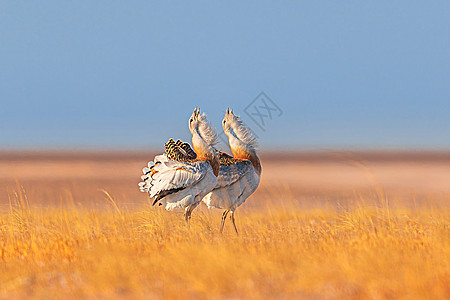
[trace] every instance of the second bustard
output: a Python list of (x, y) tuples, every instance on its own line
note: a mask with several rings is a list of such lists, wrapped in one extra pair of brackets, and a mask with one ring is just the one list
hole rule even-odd
[(257, 142), (255, 137), (250, 130), (242, 121), (239, 117), (234, 115), (232, 110), (227, 109), (222, 125), (224, 131), (228, 138), (229, 145), (232, 152), (233, 156), (228, 155), (224, 153), (220, 153), (220, 170), (217, 184), (214, 190), (207, 194), (202, 201), (210, 208), (225, 209), (222, 218), (220, 230), (222, 232), (226, 218), (229, 213), (236, 233), (238, 233), (235, 222), (234, 213), (237, 207), (243, 204), (246, 200), (258, 187), (262, 170), (259, 158), (256, 153)]
[(186, 148), (187, 144), (181, 143), (175, 143), (171, 139), (166, 145), (166, 153), (155, 157), (154, 161), (150, 161), (143, 171), (144, 175), (140, 178), (144, 181), (139, 183), (141, 192), (149, 192), (149, 197), (154, 199), (153, 206), (157, 203), (164, 206), (168, 210), (181, 209), (185, 209), (185, 219), (188, 226), (192, 211), (201, 201), (206, 194), (213, 190), (217, 183), (217, 178), (219, 171), (219, 160), (218, 155), (213, 147), (217, 139), (217, 134), (208, 122), (205, 114), (200, 114), (200, 110), (196, 108), (189, 120), (189, 128), (192, 135), (192, 142), (195, 153), (186, 153)]

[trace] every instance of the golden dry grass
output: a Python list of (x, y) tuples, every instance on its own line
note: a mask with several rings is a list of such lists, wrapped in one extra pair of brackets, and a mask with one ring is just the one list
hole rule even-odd
[[(306, 205), (302, 202), (307, 196), (297, 194), (290, 185), (263, 183), (258, 194), (239, 209), (236, 216), (241, 235), (236, 236), (230, 223), (226, 224), (224, 235), (218, 232), (220, 211), (194, 210), (190, 232), (186, 228), (181, 213), (168, 212), (148, 205), (143, 194), (134, 194), (113, 184), (94, 179), (87, 184), (76, 181), (63, 183), (26, 181), (22, 184), (19, 177), (18, 182), (2, 180), (4, 201), (0, 215), (0, 298), (122, 298), (221, 299), (225, 298), (246, 299), (446, 299), (450, 298), (450, 215), (448, 193), (422, 195), (418, 205), (412, 196), (408, 204), (403, 196), (390, 195), (376, 184), (371, 192), (349, 191), (334, 194), (325, 202)], [(91, 205), (89, 197), (95, 198), (102, 205)], [(89, 190), (82, 195), (80, 189)], [(87, 199), (82, 204), (78, 199)]]

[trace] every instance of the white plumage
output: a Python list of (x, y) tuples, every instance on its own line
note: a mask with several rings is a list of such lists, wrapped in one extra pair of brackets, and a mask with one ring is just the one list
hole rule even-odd
[(232, 165), (221, 165), (220, 168), (217, 184), (213, 191), (209, 193), (203, 198), (203, 202), (210, 208), (224, 209), (233, 211), (238, 207), (255, 191), (259, 184), (260, 177), (251, 163), (239, 162)]
[(234, 158), (221, 152), (220, 169), (217, 184), (213, 191), (208, 194), (201, 200), (210, 208), (226, 209), (222, 215), (221, 232), (223, 229), (224, 223), (228, 213), (231, 213), (231, 218), (236, 233), (238, 232), (235, 224), (234, 215), (236, 208), (243, 204), (250, 195), (254, 193), (258, 186), (260, 181), (261, 169), (259, 159), (256, 153), (256, 140), (249, 128), (244, 125), (240, 118), (236, 116), (228, 108), (223, 123), (223, 129), (227, 136)]
[(217, 182), (217, 178), (214, 174), (211, 166), (209, 162), (200, 160), (193, 162), (181, 162), (169, 159), (166, 154), (156, 156), (154, 162), (149, 162), (149, 166), (144, 168), (142, 177), (143, 182), (139, 183), (141, 192), (148, 192), (150, 198), (153, 198), (168, 210), (180, 209), (184, 209), (189, 206), (196, 204), (201, 200), (196, 201), (196, 198), (202, 198), (206, 193), (214, 188)]
[[(149, 193), (149, 197), (154, 199), (153, 205), (157, 203), (164, 206), (168, 210), (181, 209), (185, 209), (185, 218), (188, 226), (192, 210), (201, 202), (202, 198), (216, 186), (219, 169), (219, 159), (213, 147), (216, 141), (217, 137), (216, 133), (207, 120), (205, 114), (201, 114), (197, 107), (189, 120), (189, 128), (192, 134), (192, 142), (196, 153), (188, 157), (187, 153), (182, 147), (187, 146), (179, 140), (176, 144), (171, 139), (167, 144), (166, 153), (161, 155), (156, 156), (154, 160), (149, 162), (147, 167), (143, 168), (142, 182), (138, 184), (141, 191)], [(171, 152), (176, 147), (178, 153)], [(179, 156), (181, 152), (183, 157)]]

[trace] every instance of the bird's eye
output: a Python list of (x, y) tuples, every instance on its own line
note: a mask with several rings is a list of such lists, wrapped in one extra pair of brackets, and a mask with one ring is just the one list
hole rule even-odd
[(223, 124), (227, 123), (226, 122), (226, 120), (223, 120)]
[(190, 121), (191, 124), (193, 121), (192, 117), (189, 121)]

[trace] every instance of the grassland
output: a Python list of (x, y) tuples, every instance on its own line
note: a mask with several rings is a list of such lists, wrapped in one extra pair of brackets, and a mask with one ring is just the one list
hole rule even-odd
[[(95, 156), (76, 160), (22, 157), (0, 160), (4, 173), (0, 173), (0, 298), (97, 298), (108, 299), (113, 298), (234, 299), (446, 299), (450, 298), (450, 202), (448, 186), (450, 160), (446, 158), (435, 160), (390, 161), (332, 160), (307, 158), (297, 160), (297, 165), (278, 169), (285, 162), (267, 159), (263, 167), (266, 174), (258, 191), (237, 213), (238, 236), (234, 233), (231, 224), (227, 224), (223, 235), (218, 232), (221, 211), (209, 211), (204, 208), (194, 211), (190, 231), (186, 229), (181, 213), (167, 212), (149, 205), (144, 195), (135, 191), (137, 179), (131, 176), (142, 163), (142, 157), (100, 159)], [(336, 181), (330, 179), (331, 171), (335, 169)], [(343, 178), (349, 179), (352, 184), (340, 183)], [(33, 170), (34, 160), (40, 166)], [(318, 179), (305, 178), (309, 174)]]

